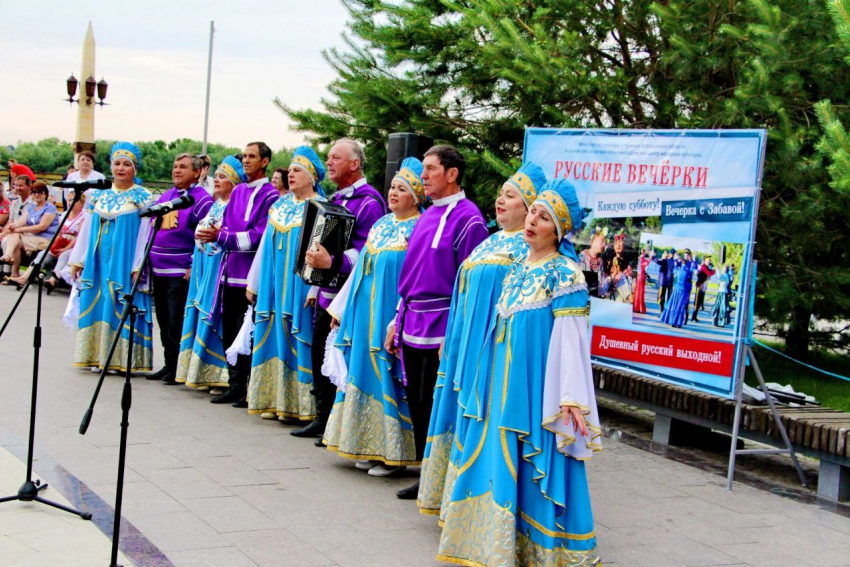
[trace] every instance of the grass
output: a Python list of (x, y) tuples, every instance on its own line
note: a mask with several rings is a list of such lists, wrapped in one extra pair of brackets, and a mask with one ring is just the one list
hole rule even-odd
[[(825, 407), (850, 413), (850, 383), (812, 370), (755, 345), (754, 350), (758, 363), (766, 382), (774, 382), (785, 385), (789, 384), (797, 391), (813, 396)], [(841, 375), (850, 376), (850, 356), (833, 353), (814, 352), (810, 356), (810, 365)], [(757, 379), (751, 367), (747, 367), (745, 383), (757, 388)], [(783, 344), (759, 339), (763, 343), (778, 350), (783, 350)]]

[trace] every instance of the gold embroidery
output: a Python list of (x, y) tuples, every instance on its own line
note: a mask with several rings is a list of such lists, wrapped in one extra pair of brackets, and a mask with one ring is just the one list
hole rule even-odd
[(429, 439), (430, 449), (428, 457), (424, 459), (421, 466), (420, 485), (417, 501), (420, 512), (424, 514), (439, 514), (443, 496), (454, 436), (453, 432), (447, 432), (440, 435), (434, 436)]
[[(364, 459), (380, 461), (390, 466), (417, 465), (413, 431), (402, 426), (401, 422), (386, 414), (382, 401), (364, 393), (350, 382), (346, 387), (344, 401), (335, 404), (327, 425), (324, 437), (324, 441), (328, 448), (343, 457), (360, 460)], [(397, 406), (394, 400), (384, 397)]]

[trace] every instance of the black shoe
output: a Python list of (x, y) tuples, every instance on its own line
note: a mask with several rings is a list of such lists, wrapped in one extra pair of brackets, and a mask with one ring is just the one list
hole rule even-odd
[(320, 438), (323, 436), (325, 429), (325, 424), (314, 421), (303, 427), (290, 431), (290, 434), (297, 437), (316, 437)]
[(48, 296), (51, 295), (55, 288), (55, 284), (51, 283), (49, 280), (44, 282), (44, 287)]
[(325, 448), (326, 446), (323, 441), (323, 437), (319, 437), (318, 436), (314, 442), (315, 447)]
[(415, 484), (405, 489), (398, 491), (396, 495), (398, 499), (407, 500), (417, 500), (420, 484), (418, 480)]
[(239, 388), (230, 387), (223, 394), (211, 398), (210, 402), (214, 404), (219, 404), (232, 403), (237, 401), (245, 397), (244, 390), (240, 390)]
[(148, 380), (162, 380), (165, 375), (169, 374), (168, 368), (163, 367), (155, 373), (147, 375), (146, 378)]
[(245, 409), (249, 408), (248, 407), (248, 403), (246, 397), (243, 396), (243, 397), (235, 401), (231, 404), (234, 408)]
[(169, 372), (161, 378), (161, 382), (165, 385), (169, 385), (169, 386), (181, 384), (175, 380), (175, 373)]

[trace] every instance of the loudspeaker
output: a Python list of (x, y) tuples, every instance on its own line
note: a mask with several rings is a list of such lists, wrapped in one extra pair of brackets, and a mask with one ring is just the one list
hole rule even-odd
[(383, 193), (385, 197), (387, 196), (392, 180), (395, 175), (398, 171), (403, 160), (408, 157), (416, 157), (421, 160), (426, 152), (433, 144), (433, 138), (414, 133), (404, 132), (399, 133), (393, 133), (389, 135), (388, 140), (386, 169)]

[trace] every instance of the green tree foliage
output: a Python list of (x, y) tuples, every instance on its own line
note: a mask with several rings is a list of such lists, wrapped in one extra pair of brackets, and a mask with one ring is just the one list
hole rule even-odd
[[(387, 134), (396, 131), (415, 131), (458, 146), (471, 164), (466, 186), (486, 212), (496, 191), (521, 158), (524, 127), (697, 128), (768, 128), (769, 136), (756, 254), (760, 261), (759, 314), (786, 329), (789, 351), (804, 358), (809, 348), (811, 315), (823, 319), (848, 318), (850, 292), (847, 288), (846, 218), (839, 214), (848, 207), (842, 187), (850, 186), (850, 176), (837, 176), (839, 168), (850, 173), (850, 152), (842, 129), (822, 139), (832, 125), (848, 120), (846, 107), (815, 107), (822, 99), (849, 100), (850, 82), (845, 81), (847, 49), (838, 41), (850, 37), (850, 27), (835, 29), (826, 3), (789, 0), (606, 0), (595, 2), (565, 0), (344, 0), (352, 18), (347, 48), (324, 53), (338, 75), (321, 110), (298, 110), (278, 103), (300, 129), (322, 143), (344, 135), (364, 140), (372, 163), (367, 172), (373, 180), (381, 180)], [(849, 14), (844, 1), (832, 0), (834, 13)], [(832, 170), (825, 168), (824, 156), (831, 158)]]

